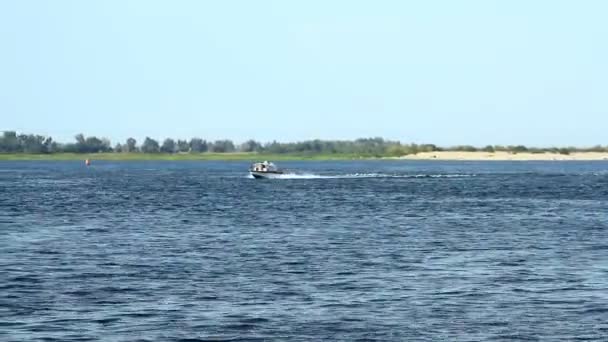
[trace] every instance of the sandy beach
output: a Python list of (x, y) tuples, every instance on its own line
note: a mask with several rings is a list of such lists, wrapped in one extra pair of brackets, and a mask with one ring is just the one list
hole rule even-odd
[(441, 151), (439, 152), (427, 152), (399, 157), (399, 159), (424, 160), (452, 160), (489, 161), (493, 160), (498, 161), (526, 161), (577, 160), (581, 161), (604, 160), (608, 160), (608, 153), (596, 152), (578, 152), (569, 154), (549, 153), (521, 153), (499, 152), (470, 152), (448, 151)]

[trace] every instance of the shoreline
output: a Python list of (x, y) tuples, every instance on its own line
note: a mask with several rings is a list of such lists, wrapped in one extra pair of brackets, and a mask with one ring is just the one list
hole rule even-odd
[(0, 161), (83, 161), (87, 159), (94, 161), (96, 160), (101, 161), (245, 161), (252, 162), (264, 160), (281, 161), (294, 160), (292, 161), (305, 160), (344, 160), (367, 159), (375, 159), (370, 157), (361, 157), (353, 155), (341, 154), (314, 154), (308, 155), (304, 154), (300, 155), (288, 154), (262, 154), (242, 152), (236, 152), (232, 153), (176, 153), (172, 154), (164, 153), (67, 153), (39, 154), (28, 154), (24, 153), (8, 154), (4, 154), (0, 153)]
[(0, 161), (84, 161), (84, 159), (110, 161), (236, 161), (247, 161), (251, 162), (263, 160), (282, 161), (298, 161), (315, 160), (319, 161), (344, 160), (414, 160), (437, 161), (608, 161), (608, 152), (574, 152), (569, 154), (549, 153), (535, 153), (483, 152), (437, 151), (435, 152), (425, 152), (395, 157), (386, 156), (378, 157), (374, 156), (339, 154), (312, 154), (308, 155), (278, 154), (234, 153), (202, 153), (198, 154), (180, 153), (173, 154), (157, 153), (152, 154), (140, 153), (102, 153), (84, 154), (66, 153), (44, 154), (0, 154)]
[(456, 161), (608, 161), (608, 153), (604, 152), (575, 152), (568, 154), (552, 153), (548, 152), (542, 153), (534, 153), (526, 152), (522, 153), (500, 152), (485, 152), (479, 151), (475, 152), (447, 151), (438, 151), (434, 152), (424, 152), (413, 155), (407, 155), (394, 158), (402, 160), (433, 160)]

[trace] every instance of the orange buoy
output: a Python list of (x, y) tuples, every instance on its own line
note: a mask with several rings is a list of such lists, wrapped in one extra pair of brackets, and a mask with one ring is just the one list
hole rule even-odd
[(89, 159), (86, 159), (85, 161), (85, 165), (88, 166), (90, 166), (91, 163)]

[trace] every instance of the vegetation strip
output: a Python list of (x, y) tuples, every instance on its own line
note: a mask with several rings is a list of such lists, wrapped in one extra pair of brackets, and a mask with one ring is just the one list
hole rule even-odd
[(493, 153), (497, 152), (520, 153), (549, 153), (567, 155), (571, 153), (590, 152), (608, 153), (608, 146), (596, 146), (589, 148), (566, 147), (536, 148), (521, 145), (513, 146), (497, 146), (489, 145), (482, 148), (466, 145), (447, 147), (439, 147), (433, 144), (404, 144), (398, 141), (375, 138), (362, 138), (350, 141), (344, 140), (313, 140), (285, 143), (275, 141), (263, 144), (252, 139), (238, 145), (228, 139), (209, 141), (199, 138), (184, 140), (167, 138), (161, 143), (147, 136), (139, 146), (136, 139), (130, 138), (123, 143), (111, 144), (110, 140), (93, 136), (86, 137), (82, 134), (75, 135), (75, 143), (57, 143), (52, 137), (30, 134), (18, 134), (13, 131), (5, 131), (0, 138), (0, 159), (7, 160), (79, 160), (85, 158), (112, 160), (255, 160), (263, 159), (276, 160), (295, 160), (310, 159), (319, 160), (400, 157), (421, 153), (449, 151), (466, 152), (480, 152)]

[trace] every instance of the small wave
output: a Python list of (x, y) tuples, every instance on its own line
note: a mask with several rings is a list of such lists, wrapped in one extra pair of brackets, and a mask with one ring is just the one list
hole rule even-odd
[(455, 178), (472, 177), (476, 175), (472, 174), (394, 174), (372, 173), (357, 173), (355, 174), (351, 174), (340, 176), (336, 176), (333, 178)]
[(308, 179), (325, 178), (329, 178), (321, 175), (311, 174), (301, 174), (291, 173), (287, 173), (285, 174), (280, 175), (276, 178), (281, 179)]
[[(314, 174), (294, 173), (286, 173), (275, 177), (272, 179), (341, 179), (364, 178), (459, 178), (472, 177), (477, 176), (474, 174), (395, 174), (373, 173), (359, 173), (349, 174), (327, 175)], [(249, 174), (247, 178), (255, 178)]]

